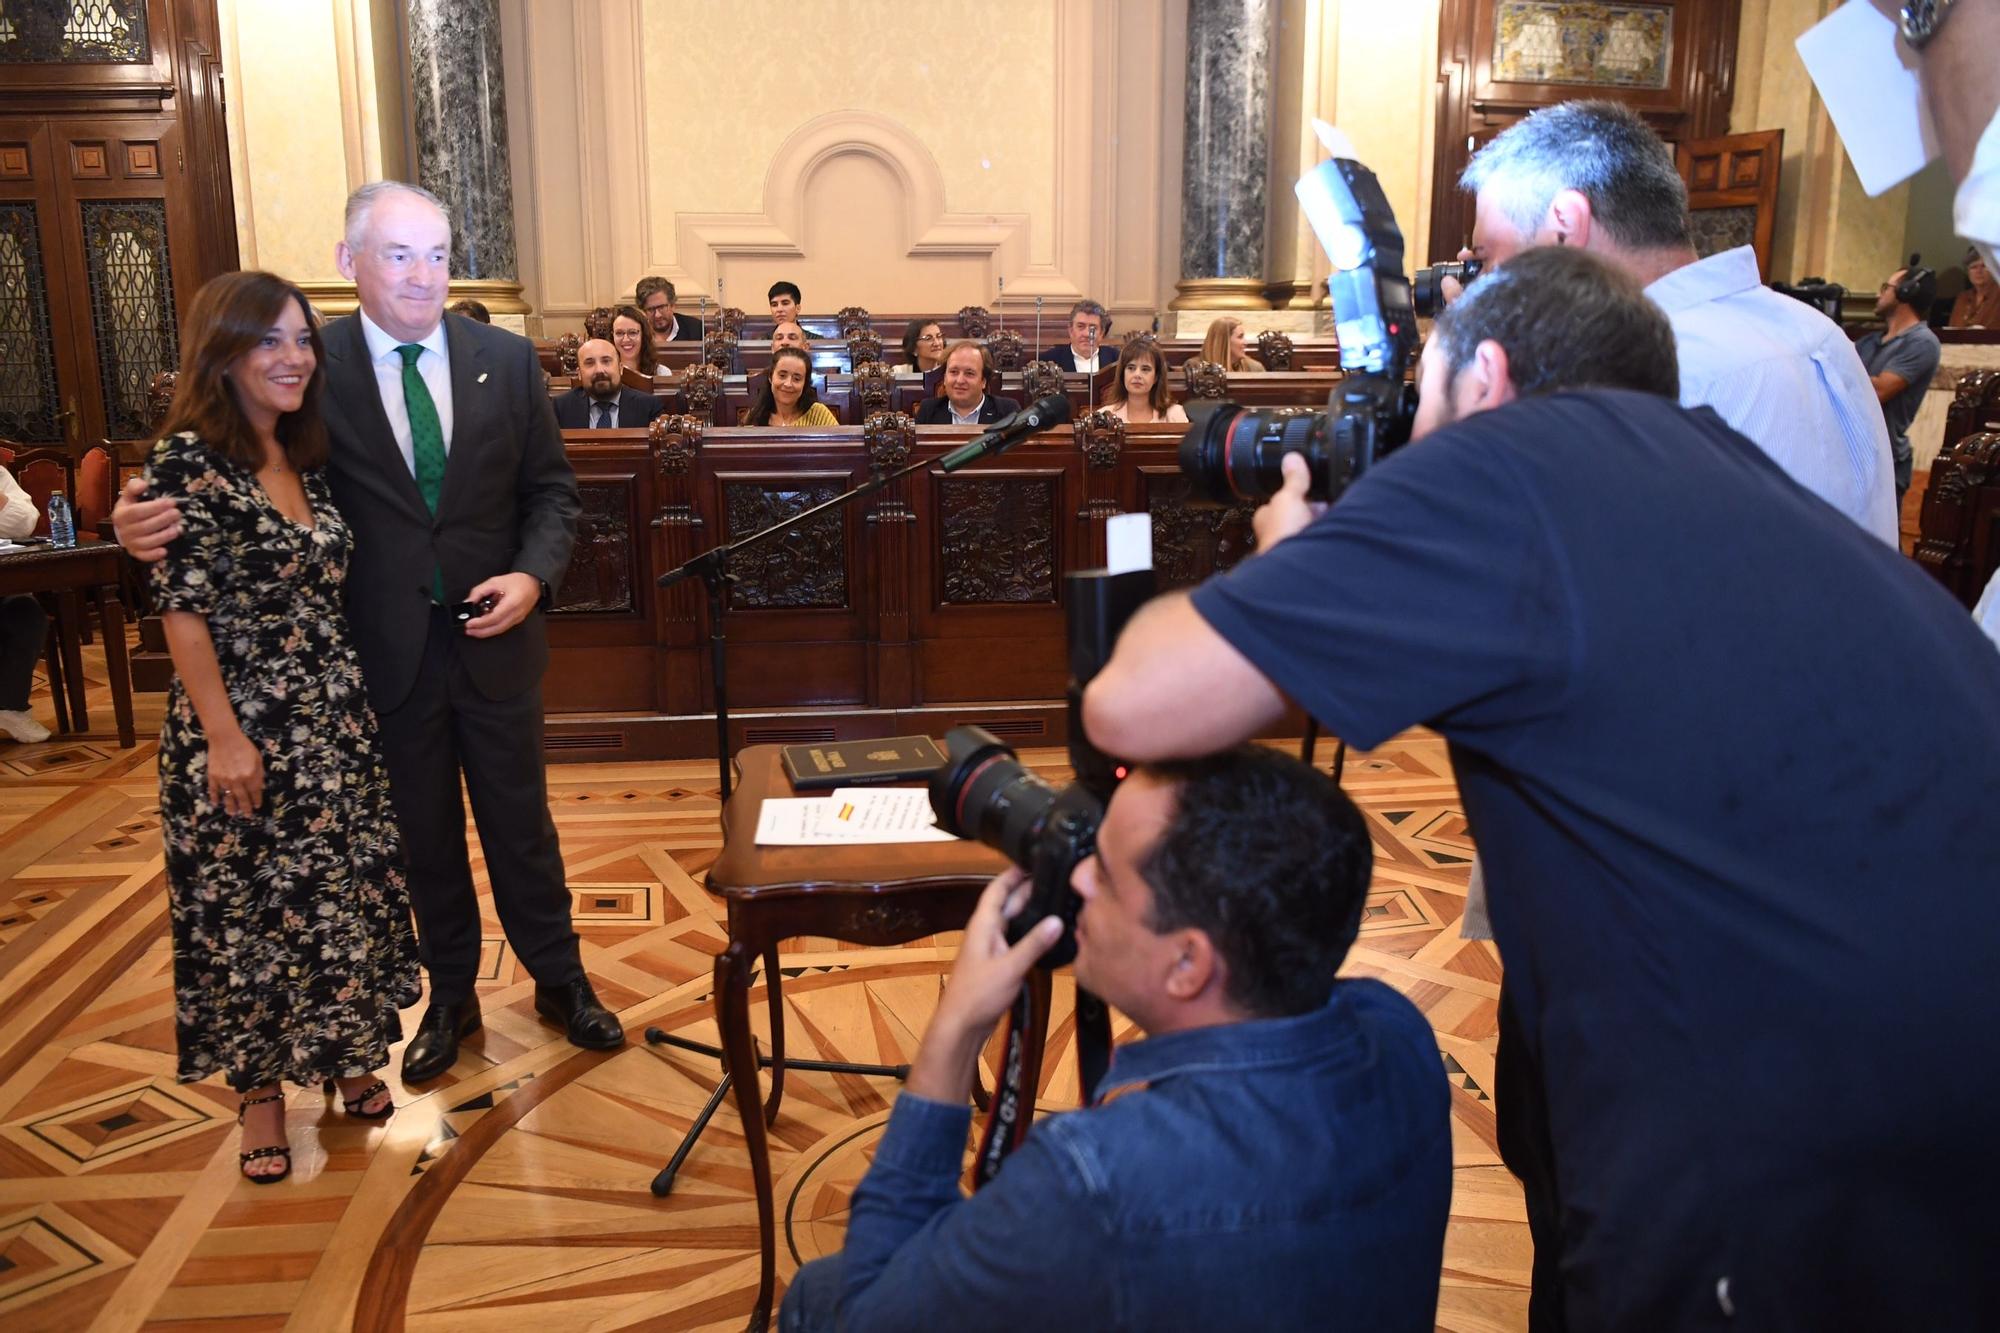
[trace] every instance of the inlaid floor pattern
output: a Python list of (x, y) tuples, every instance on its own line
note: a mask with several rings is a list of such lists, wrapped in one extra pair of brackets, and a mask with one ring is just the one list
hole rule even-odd
[[(232, 1094), (217, 1083), (175, 1083), (172, 995), (152, 744), (117, 749), (99, 655), (90, 658), (92, 731), (31, 747), (0, 742), (0, 1326), (10, 1330), (517, 1329), (741, 1329), (756, 1287), (755, 1210), (734, 1107), (720, 1113), (666, 1200), (646, 1187), (718, 1079), (713, 1063), (637, 1040), (646, 1025), (711, 1039), (710, 964), (725, 940), (722, 907), (702, 886), (719, 846), (712, 762), (553, 766), (550, 786), (588, 971), (634, 1040), (618, 1053), (581, 1053), (532, 1013), (532, 990), (489, 913), (480, 992), (486, 1022), (450, 1075), (422, 1090), (395, 1087), (399, 1110), (385, 1125), (348, 1122), (316, 1092), (289, 1090), (294, 1177), (271, 1188), (238, 1180)], [(1393, 983), (1429, 1015), (1453, 1089), (1456, 1171), (1439, 1324), (1455, 1331), (1524, 1328), (1529, 1247), (1519, 1191), (1496, 1157), (1490, 1092), (1499, 966), (1491, 947), (1457, 938), (1470, 849), (1442, 742), (1417, 732), (1347, 763), (1346, 786), (1368, 813), (1378, 853), (1374, 890), (1349, 970)], [(946, 935), (887, 950), (796, 940), (784, 952), (789, 1047), (796, 1055), (900, 1063), (915, 1051), (956, 941)], [(802, 1260), (838, 1248), (849, 1191), (866, 1166), (897, 1086), (890, 1080), (792, 1073), (772, 1137), (782, 1285)], [(1060, 977), (1044, 1109), (1074, 1106), (1077, 1077), (1067, 1050), (1068, 981)], [(140, 736), (156, 735), (161, 696), (139, 696)], [(1059, 773), (1059, 751), (1029, 756)]]

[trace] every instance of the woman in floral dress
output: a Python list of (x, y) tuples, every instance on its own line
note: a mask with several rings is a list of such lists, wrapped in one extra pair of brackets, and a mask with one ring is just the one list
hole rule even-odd
[(418, 963), (398, 842), (375, 732), (341, 605), (350, 538), (319, 469), (326, 455), (320, 339), (305, 299), (293, 285), (268, 273), (246, 272), (219, 276), (199, 292), (187, 322), (185, 355), (167, 427), (147, 467), (151, 494), (177, 498), (182, 527), (150, 577), (176, 671), (161, 736), (158, 772), (174, 946), (179, 1079), (192, 1082), (220, 1072), (242, 1098), (244, 1176), (268, 1184), (291, 1172), (280, 1081), (337, 1086), (347, 1115), (378, 1120), (394, 1111), (388, 1088), (375, 1074), (400, 1036), (399, 1010), (420, 998)]

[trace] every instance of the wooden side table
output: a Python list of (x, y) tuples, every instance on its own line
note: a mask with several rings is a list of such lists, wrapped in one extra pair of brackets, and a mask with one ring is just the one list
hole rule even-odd
[[(776, 745), (747, 747), (738, 757), (739, 782), (724, 812), (725, 848), (708, 873), (707, 886), (726, 900), (729, 943), (715, 965), (714, 995), (726, 1070), (730, 1072), (752, 1170), (758, 1206), (761, 1269), (758, 1297), (748, 1327), (759, 1333), (768, 1326), (774, 1282), (775, 1230), (767, 1128), (776, 1119), (784, 1088), (784, 1031), (777, 946), (783, 939), (808, 935), (884, 947), (963, 927), (986, 883), (1008, 865), (1006, 858), (981, 844), (966, 841), (844, 847), (759, 847), (754, 840), (758, 813), (764, 798), (794, 796)], [(749, 1018), (749, 994), (755, 962), (764, 960), (771, 1038), (769, 1098), (760, 1104), (758, 1064)], [(1024, 1051), (1029, 1070), (1040, 1066), (1048, 1009), (1049, 972), (1036, 968), (1038, 1022), (1032, 1025)]]
[(124, 749), (135, 746), (132, 692), (122, 607), (117, 597), (122, 553), (117, 543), (80, 535), (74, 547), (31, 546), (0, 550), (0, 595), (55, 594), (59, 609), (56, 630), (69, 692), (69, 715), (77, 731), (89, 728), (84, 707), (81, 662), (77, 645), (81, 630), (71, 609), (75, 595), (89, 594), (97, 607), (103, 635), (119, 743)]

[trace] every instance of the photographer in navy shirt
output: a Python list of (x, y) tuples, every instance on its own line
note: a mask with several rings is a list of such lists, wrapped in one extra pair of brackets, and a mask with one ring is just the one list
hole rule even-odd
[(1581, 250), (1552, 247), (1525, 252), (1477, 282), (1440, 318), (1424, 359), (1417, 436), (1321, 513), (1305, 500), (1306, 468), (1288, 459), (1286, 488), (1257, 514), (1260, 553), (1192, 594), (1157, 599), (1134, 618), (1084, 701), (1089, 737), (1105, 751), (1148, 762), (1207, 752), (1275, 725), (1290, 699), (1360, 749), (1425, 723), (1449, 740), (1464, 806), (1486, 865), (1493, 927), (1545, 1094), (1561, 1223), (1563, 1313), (1574, 1328), (1919, 1328), (1993, 1327), (2000, 1313), (1994, 1192), (2000, 1173), (1982, 1147), (2000, 1091), (1987, 1013), (2000, 947), (1991, 827), (2000, 803), (2000, 657), (1935, 581), (1800, 487), (1710, 410), (1677, 407), (1672, 330), (1634, 282)]

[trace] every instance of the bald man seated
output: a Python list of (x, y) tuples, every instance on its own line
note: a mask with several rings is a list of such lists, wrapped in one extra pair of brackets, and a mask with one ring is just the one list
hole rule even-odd
[(579, 348), (576, 386), (553, 401), (558, 424), (564, 430), (642, 428), (665, 411), (665, 405), (653, 394), (620, 386), (620, 367), (616, 348), (609, 340), (591, 339)]

